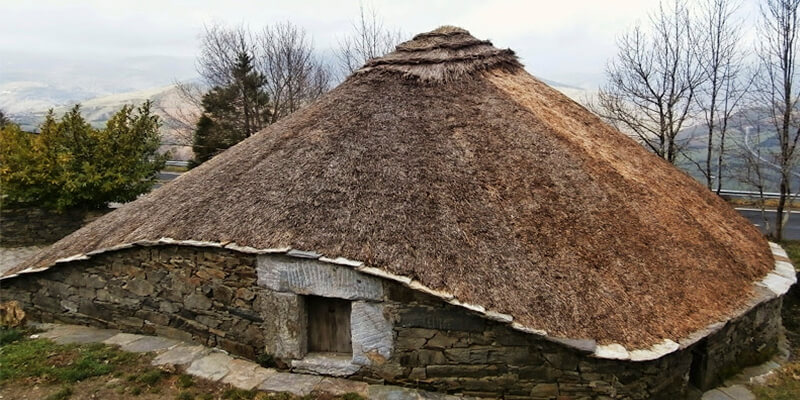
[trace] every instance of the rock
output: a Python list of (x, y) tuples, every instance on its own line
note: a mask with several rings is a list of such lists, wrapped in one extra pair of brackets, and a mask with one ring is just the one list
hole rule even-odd
[(14, 300), (0, 303), (0, 326), (13, 327), (22, 325), (25, 321), (26, 314), (18, 302)]
[(345, 356), (335, 356), (323, 353), (317, 354), (309, 354), (301, 360), (291, 360), (292, 369), (301, 372), (308, 372), (325, 375), (336, 376), (348, 376), (353, 374), (360, 369), (360, 365), (353, 364), (351, 357)]
[(159, 311), (167, 313), (175, 313), (179, 311), (179, 307), (176, 305), (168, 301), (161, 301), (159, 304)]
[(230, 372), (223, 378), (222, 382), (230, 384), (235, 387), (245, 390), (251, 390), (263, 383), (269, 376), (276, 373), (276, 371), (263, 368), (252, 362), (238, 359), (233, 359), (228, 366)]
[(152, 283), (140, 278), (136, 278), (127, 282), (127, 284), (122, 288), (138, 296), (147, 296), (152, 295), (155, 289)]
[(440, 349), (451, 348), (458, 340), (458, 338), (455, 338), (440, 332), (435, 335), (435, 336), (428, 340), (425, 346), (427, 348), (436, 349)]
[(318, 384), (322, 381), (322, 377), (317, 376), (289, 373), (283, 373), (277, 372), (269, 375), (263, 383), (258, 386), (258, 389), (271, 392), (288, 392), (298, 396), (305, 396), (310, 394)]
[(228, 374), (229, 370), (228, 365), (234, 358), (220, 352), (215, 352), (195, 360), (186, 370), (186, 373), (213, 381), (218, 381)]
[(197, 310), (205, 310), (210, 309), (212, 304), (211, 300), (207, 297), (201, 294), (197, 293), (193, 293), (188, 296), (184, 299), (184, 304), (187, 308)]
[(383, 284), (380, 279), (358, 272), (349, 267), (344, 267), (308, 259), (291, 259), (270, 255), (258, 255), (257, 263), (258, 284), (272, 290), (280, 292), (289, 292), (327, 297), (333, 297), (354, 300), (358, 299), (379, 301), (383, 299)]
[(559, 395), (558, 389), (558, 385), (554, 383), (544, 383), (535, 385), (531, 391), (530, 396), (536, 398), (553, 398)]
[(240, 288), (236, 290), (236, 297), (244, 300), (247, 301), (253, 300), (255, 298), (255, 294), (252, 290), (245, 288)]
[(416, 390), (401, 387), (378, 385), (370, 385), (368, 388), (368, 398), (374, 400), (418, 400), (422, 398)]
[(189, 365), (196, 360), (208, 354), (211, 351), (203, 346), (178, 345), (162, 353), (153, 359), (152, 365), (170, 365), (182, 367)]
[(145, 336), (141, 335), (125, 333), (119, 333), (101, 342), (110, 345), (119, 345), (117, 346), (125, 345), (137, 340), (144, 338)]
[(368, 395), (368, 384), (364, 382), (359, 382), (345, 379), (333, 378), (323, 378), (321, 382), (316, 385), (314, 391), (326, 393), (336, 396), (340, 396), (349, 393), (355, 393), (365, 397)]
[(141, 339), (124, 344), (120, 346), (122, 350), (130, 352), (141, 353), (163, 351), (175, 346), (180, 343), (178, 341), (154, 336), (143, 336)]
[(233, 298), (234, 294), (233, 290), (232, 290), (226, 286), (222, 285), (216, 285), (212, 287), (213, 298), (216, 300), (224, 304), (230, 304)]
[(102, 329), (86, 327), (74, 325), (61, 325), (50, 331), (40, 334), (40, 337), (51, 339), (59, 344), (81, 344), (101, 342), (119, 333), (119, 331), (107, 329)]
[(353, 363), (361, 365), (381, 364), (390, 358), (393, 345), (393, 334), (392, 325), (386, 318), (384, 314), (384, 308), (382, 304), (358, 301), (351, 304), (351, 330), (353, 355), (352, 359)]

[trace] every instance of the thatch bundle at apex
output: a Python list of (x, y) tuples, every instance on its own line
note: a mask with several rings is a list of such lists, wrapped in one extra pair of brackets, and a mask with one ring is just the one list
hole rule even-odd
[[(740, 366), (767, 358), (775, 348), (781, 297), (795, 279), (784, 253), (715, 195), (561, 94), (526, 73), (511, 50), (501, 50), (459, 28), (445, 27), (415, 37), (384, 57), (374, 59), (317, 102), (248, 139), (164, 187), (117, 210), (69, 236), (5, 275), (3, 297), (16, 297), (41, 317), (102, 323), (139, 331), (178, 332), (250, 357), (268, 352), (288, 368), (418, 385), (444, 391), (540, 397), (555, 395), (680, 396), (690, 385), (709, 387)], [(323, 357), (330, 352), (347, 354), (348, 363)]]

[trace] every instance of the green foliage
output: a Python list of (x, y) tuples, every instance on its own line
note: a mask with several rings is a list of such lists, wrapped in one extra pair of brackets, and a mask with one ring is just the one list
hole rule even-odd
[(12, 121), (8, 118), (3, 110), (0, 110), (0, 128), (2, 128), (12, 123)]
[(0, 129), (0, 184), (3, 188), (3, 202), (9, 205), (34, 206), (62, 210), (73, 207), (100, 208), (111, 202), (127, 202), (150, 190), (156, 181), (157, 173), (165, 164), (166, 156), (155, 153), (160, 145), (159, 127), (161, 121), (153, 114), (147, 101), (141, 107), (125, 106), (111, 118), (103, 129), (96, 129), (90, 126), (81, 115), (79, 106), (74, 107), (58, 121), (51, 110), (40, 127), (40, 133), (34, 134), (21, 131), (18, 126), (11, 124)]
[(266, 78), (261, 74), (254, 70), (252, 57), (246, 53), (240, 53), (232, 70), (229, 84), (212, 88), (202, 99), (203, 113), (197, 124), (193, 144), (193, 150), (195, 154), (195, 164), (201, 163), (250, 136), (268, 124), (271, 115), (270, 108), (270, 99), (264, 89)]
[(23, 336), (22, 332), (14, 328), (0, 327), (0, 346), (12, 343), (20, 340)]
[(157, 369), (151, 369), (146, 371), (137, 377), (136, 382), (142, 383), (149, 386), (153, 386), (161, 380), (164, 375), (162, 371)]
[(194, 382), (192, 376), (190, 375), (185, 374), (181, 374), (177, 379), (176, 383), (179, 388), (188, 388), (194, 385)]
[(112, 372), (114, 368), (129, 362), (137, 356), (132, 354), (123, 352), (101, 344), (96, 344), (80, 346), (70, 345), (59, 345), (47, 340), (39, 339), (35, 340), (20, 340), (3, 346), (0, 350), (0, 383), (13, 379), (33, 377), (42, 378), (46, 381), (61, 383), (71, 383), (80, 381), (90, 377), (105, 375)]
[(63, 386), (56, 392), (48, 396), (45, 400), (65, 400), (71, 397), (73, 393), (73, 390), (71, 386)]
[(275, 359), (273, 355), (265, 353), (261, 353), (263, 354), (259, 354), (256, 358), (256, 362), (261, 366), (267, 368), (273, 368), (277, 366), (276, 360)]
[(193, 400), (195, 397), (191, 392), (185, 391), (183, 391), (176, 395), (176, 400)]
[(222, 398), (226, 400), (253, 400), (257, 394), (257, 392), (252, 390), (248, 391), (246, 390), (236, 388), (227, 389), (223, 394)]

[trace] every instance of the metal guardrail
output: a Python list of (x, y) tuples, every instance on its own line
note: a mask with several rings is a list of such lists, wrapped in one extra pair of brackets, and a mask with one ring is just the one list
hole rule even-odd
[(188, 161), (168, 160), (167, 162), (166, 160), (166, 165), (169, 166), (183, 167), (187, 167), (189, 166), (189, 162)]
[[(726, 190), (724, 189), (720, 191), (720, 195), (724, 196), (741, 197), (750, 197), (757, 198), (762, 195), (758, 192), (754, 191), (734, 190)], [(780, 193), (776, 192), (764, 192), (763, 194), (764, 198), (775, 199), (780, 198)], [(797, 198), (800, 193), (791, 194), (790, 198)]]

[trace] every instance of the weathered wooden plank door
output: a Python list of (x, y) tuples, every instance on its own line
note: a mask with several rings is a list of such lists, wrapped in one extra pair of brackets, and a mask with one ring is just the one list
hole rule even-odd
[(351, 305), (349, 301), (338, 299), (310, 296), (306, 300), (308, 311), (308, 351), (315, 352), (352, 353), (350, 318), (351, 310)]

